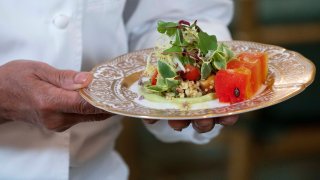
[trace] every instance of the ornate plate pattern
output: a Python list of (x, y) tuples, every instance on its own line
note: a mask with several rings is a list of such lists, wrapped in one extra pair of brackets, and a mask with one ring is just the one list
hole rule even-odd
[[(167, 109), (163, 110), (150, 108), (138, 104), (134, 101), (139, 95), (129, 89), (130, 85), (137, 81), (140, 77), (141, 72), (146, 68), (145, 56), (152, 54), (154, 49), (147, 49), (138, 51), (123, 55), (99, 65), (92, 70), (94, 78), (88, 88), (82, 89), (80, 91), (81, 96), (94, 106), (116, 114), (127, 116), (142, 118), (159, 119), (193, 119), (223, 116), (247, 112), (267, 107), (279, 103), (296, 95), (302, 91), (313, 82), (315, 74), (315, 67), (313, 63), (298, 53), (276, 46), (258, 43), (241, 41), (231, 41), (229, 42), (222, 42), (228, 45), (231, 49), (237, 53), (242, 52), (267, 52), (269, 59), (269, 71), (265, 89), (260, 94), (249, 100), (222, 107), (216, 107), (198, 110), (189, 110)], [(155, 57), (151, 56), (153, 64), (156, 62)]]

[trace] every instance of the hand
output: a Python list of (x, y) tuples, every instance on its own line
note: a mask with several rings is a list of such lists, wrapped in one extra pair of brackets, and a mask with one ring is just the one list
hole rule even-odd
[(92, 81), (92, 75), (87, 72), (77, 72), (69, 70), (58, 70), (44, 63), (32, 61), (20, 60), (16, 60), (0, 66), (0, 120), (24, 121), (36, 125), (55, 131), (63, 131), (80, 122), (89, 121), (104, 120), (111, 115), (88, 104), (79, 94), (76, 90), (87, 86)]
[[(209, 132), (210, 131), (214, 128), (215, 124), (227, 125), (231, 125), (235, 124), (239, 117), (238, 115), (232, 115), (234, 116), (229, 116), (214, 118), (203, 119), (191, 120), (169, 120), (168, 123), (170, 127), (177, 131), (182, 131), (182, 129), (186, 128), (192, 123), (193, 128), (198, 132), (201, 133)], [(157, 122), (159, 120), (145, 119), (144, 118), (144, 122), (148, 124), (153, 124)]]

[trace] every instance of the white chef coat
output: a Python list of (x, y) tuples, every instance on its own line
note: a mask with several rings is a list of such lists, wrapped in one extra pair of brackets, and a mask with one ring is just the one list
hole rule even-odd
[[(216, 34), (219, 40), (230, 40), (230, 35), (226, 26), (230, 21), (233, 9), (232, 0), (203, 0), (199, 1), (193, 0), (140, 0), (134, 11), (125, 11), (128, 20), (124, 22), (123, 15), (125, 0), (48, 0), (42, 1), (30, 0), (26, 1), (12, 0), (2, 0), (0, 4), (0, 65), (15, 59), (29, 59), (45, 62), (59, 69), (88, 70), (95, 65), (131, 50), (152, 47), (157, 39), (156, 20), (177, 20), (181, 19), (192, 20), (198, 19), (199, 24), (203, 29), (211, 34)], [(21, 122), (11, 122), (0, 124), (0, 179), (114, 179), (120, 180), (128, 178), (128, 169), (119, 155), (114, 149), (115, 140), (121, 129), (120, 116), (114, 116), (106, 121), (81, 123), (62, 133), (53, 132)], [(161, 121), (154, 125), (145, 125), (158, 138), (167, 142), (186, 141), (201, 144), (207, 142), (219, 133), (221, 126), (217, 124), (213, 131), (207, 133), (199, 134), (189, 127), (181, 132), (177, 132), (168, 127), (167, 121)], [(130, 0), (131, 5), (134, 0)]]

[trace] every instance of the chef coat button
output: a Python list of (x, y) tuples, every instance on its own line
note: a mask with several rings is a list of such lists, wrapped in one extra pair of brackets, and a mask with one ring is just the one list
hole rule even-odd
[(65, 15), (61, 14), (58, 14), (60, 15), (55, 16), (53, 20), (53, 24), (60, 29), (62, 29), (66, 28), (69, 22), (69, 17)]

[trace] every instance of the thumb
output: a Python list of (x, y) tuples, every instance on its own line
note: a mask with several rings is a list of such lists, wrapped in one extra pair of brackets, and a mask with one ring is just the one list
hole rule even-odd
[(61, 88), (68, 90), (77, 90), (88, 86), (92, 80), (93, 78), (92, 74), (89, 72), (79, 72), (71, 70), (59, 70), (52, 67), (48, 65), (49, 66), (44, 67), (42, 72), (45, 72), (39, 77), (41, 78), (49, 83)]

